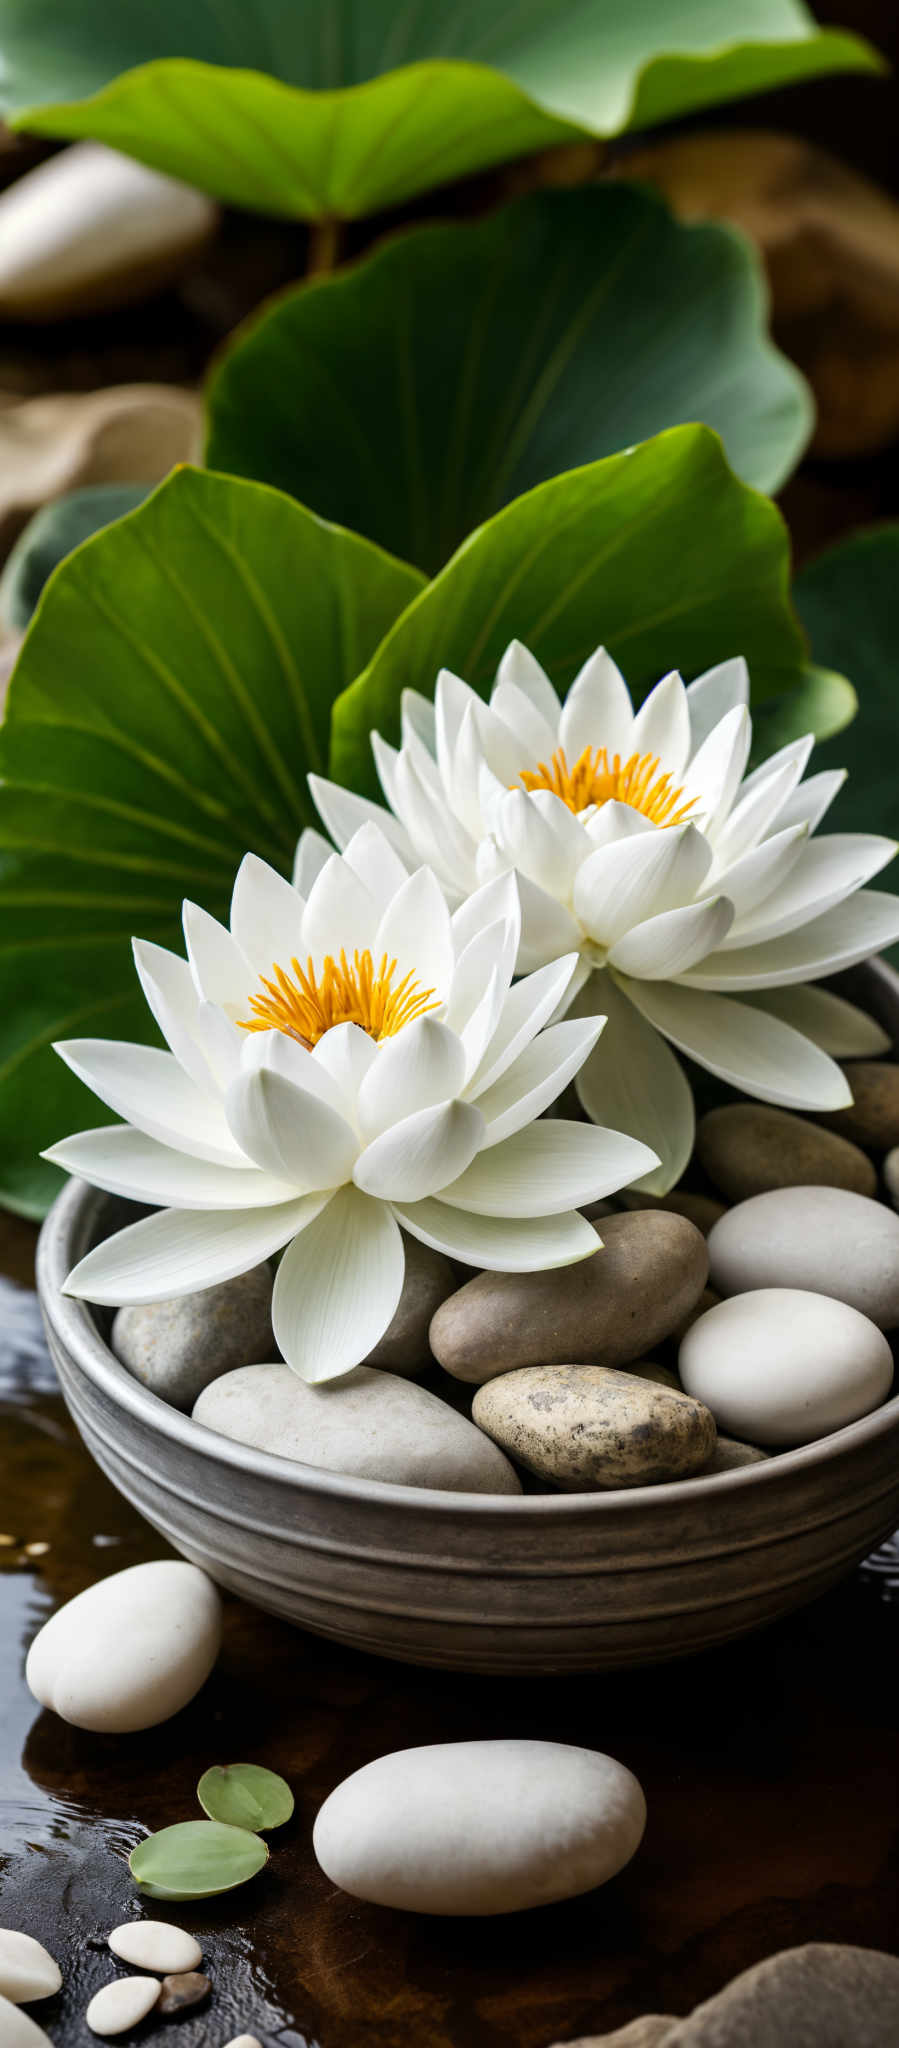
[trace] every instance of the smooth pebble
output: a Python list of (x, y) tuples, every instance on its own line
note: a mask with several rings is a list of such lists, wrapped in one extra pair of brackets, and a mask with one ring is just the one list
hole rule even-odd
[(815, 1120), (824, 1127), (838, 1131), (857, 1143), (882, 1153), (899, 1144), (899, 1064), (883, 1061), (850, 1061), (845, 1064), (845, 1075), (853, 1096), (853, 1102), (845, 1108), (825, 1114), (817, 1112)]
[(90, 308), (93, 313), (156, 289), (182, 272), (186, 264), (215, 228), (220, 210), (207, 196), (102, 144), (86, 140), (52, 157), (11, 185), (0, 199), (0, 308), (4, 315), (25, 319), (54, 319)]
[(224, 2048), (263, 2048), (257, 2037), (248, 2034), (243, 2034), (226, 2043)]
[(899, 1207), (899, 1146), (889, 1152), (883, 1162), (883, 1171), (885, 1183), (892, 1203), (894, 1207)]
[(726, 1203), (705, 1194), (675, 1189), (665, 1196), (654, 1196), (638, 1190), (625, 1190), (619, 1198), (623, 1207), (629, 1210), (640, 1209), (660, 1210), (681, 1215), (691, 1222), (706, 1236), (720, 1216), (726, 1212)]
[(807, 1186), (765, 1192), (735, 1206), (715, 1225), (709, 1240), (711, 1285), (725, 1297), (756, 1288), (790, 1288), (826, 1295), (847, 1303), (887, 1331), (899, 1325), (899, 1217), (884, 1204), (855, 1193), (829, 1187)]
[(122, 1960), (140, 1969), (166, 1975), (173, 1972), (189, 1972), (198, 1968), (202, 1960), (202, 1949), (191, 1934), (170, 1923), (147, 1919), (126, 1922), (114, 1929), (107, 1937), (110, 1950)]
[(172, 1716), (198, 1692), (215, 1663), (221, 1639), (221, 1603), (213, 1582), (194, 1565), (178, 1560), (161, 1560), (138, 1565), (99, 1581), (60, 1608), (33, 1639), (26, 1663), (26, 1680), (35, 1698), (70, 1724), (99, 1732), (124, 1733), (152, 1727)]
[(193, 1420), (229, 1438), (276, 1455), (346, 1475), (427, 1488), (499, 1494), (519, 1493), (520, 1481), (502, 1452), (466, 1419), (433, 1394), (399, 1375), (362, 1368), (322, 1387), (305, 1384), (285, 1363), (247, 1367), (216, 1380), (198, 1399)]
[(693, 1476), (703, 1478), (761, 1463), (769, 1462), (769, 1453), (753, 1445), (719, 1434), (713, 1454), (699, 1473)]
[(5, 1996), (0, 1995), (0, 2048), (52, 2048), (49, 2037), (33, 2018)]
[(430, 1914), (490, 1916), (530, 1908), (586, 1892), (612, 1878), (634, 1855), (644, 1832), (646, 1809), (641, 1787), (630, 1771), (610, 1757), (584, 1748), (527, 1739), (463, 1741), (404, 1750), (376, 1758), (338, 1786), (319, 1811), (312, 1836), (315, 1853), (329, 1880), (351, 1894), (377, 1904)]
[(174, 1406), (188, 1411), (206, 1386), (225, 1372), (266, 1359), (274, 1348), (271, 1321), (273, 1278), (270, 1267), (263, 1265), (226, 1282), (187, 1296), (120, 1308), (113, 1321), (110, 1343), (117, 1357), (142, 1385)]
[(163, 1976), (159, 2001), (159, 2012), (167, 2016), (198, 2005), (208, 1997), (211, 1990), (211, 1980), (204, 1973), (193, 1970)]
[(363, 1363), (369, 1367), (411, 1377), (426, 1370), (432, 1362), (428, 1334), (432, 1318), (441, 1304), (456, 1288), (456, 1278), (450, 1260), (404, 1233), (405, 1269), (403, 1287), (398, 1306), (390, 1325)]
[(828, 1296), (795, 1289), (763, 1288), (725, 1299), (692, 1327), (680, 1346), (679, 1367), (683, 1386), (698, 1400), (704, 1402), (724, 1431), (758, 1445), (796, 1446), (827, 1435), (875, 1409), (888, 1395), (893, 1375), (892, 1353), (882, 1331), (855, 1309)]
[(445, 1301), (431, 1322), (431, 1346), (437, 1360), (457, 1378), (482, 1384), (500, 1374), (528, 1366), (580, 1362), (617, 1368), (649, 1352), (680, 1323), (701, 1294), (708, 1277), (708, 1251), (700, 1231), (686, 1219), (666, 1211), (642, 1210), (605, 1218), (599, 1227), (603, 1247), (596, 1255), (564, 1269), (524, 1274), (481, 1273)]
[(688, 1476), (706, 1463), (715, 1445), (716, 1427), (709, 1411), (688, 1395), (631, 1374), (588, 1365), (532, 1367), (498, 1377), (477, 1390), (472, 1411), (474, 1421), (527, 1468), (568, 1492), (646, 1485)]
[(695, 1151), (710, 1180), (734, 1203), (779, 1187), (827, 1185), (874, 1197), (877, 1189), (877, 1173), (871, 1160), (853, 1142), (798, 1115), (760, 1103), (737, 1103), (715, 1108), (699, 1119)]
[(157, 1977), (131, 1976), (116, 1979), (102, 1987), (93, 1997), (88, 2005), (85, 2016), (86, 2022), (91, 2031), (103, 2037), (113, 2037), (129, 2031), (140, 2023), (158, 2002), (161, 1988)]
[(57, 1963), (40, 1942), (26, 1933), (0, 1928), (0, 1995), (17, 2005), (52, 1996), (62, 1987), (62, 1975)]

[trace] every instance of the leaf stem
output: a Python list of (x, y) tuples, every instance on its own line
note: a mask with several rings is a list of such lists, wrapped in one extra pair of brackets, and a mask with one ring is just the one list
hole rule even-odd
[(327, 216), (310, 222), (307, 261), (307, 275), (311, 276), (329, 273), (339, 265), (343, 230), (343, 223), (336, 216)]

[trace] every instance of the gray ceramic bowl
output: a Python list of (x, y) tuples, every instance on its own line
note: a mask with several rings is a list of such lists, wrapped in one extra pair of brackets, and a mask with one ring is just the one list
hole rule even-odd
[[(249, 1601), (316, 1632), (400, 1660), (473, 1671), (535, 1673), (617, 1667), (687, 1654), (747, 1631), (813, 1598), (841, 1577), (899, 1523), (899, 1397), (832, 1436), (759, 1465), (708, 1478), (600, 1495), (508, 1497), (453, 1494), (341, 1477), (240, 1446), (203, 1428), (151, 1395), (118, 1364), (101, 1333), (110, 1320), (60, 1291), (72, 1265), (122, 1220), (123, 1206), (75, 1181), (64, 1190), (44, 1226), (37, 1275), (48, 1338), (66, 1401), (88, 1448), (107, 1477), (178, 1551)], [(855, 992), (899, 1037), (899, 977), (878, 963), (857, 979)]]

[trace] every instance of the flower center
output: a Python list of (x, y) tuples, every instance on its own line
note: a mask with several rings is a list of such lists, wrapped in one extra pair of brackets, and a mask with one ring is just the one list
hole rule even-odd
[(409, 1021), (439, 1006), (433, 989), (422, 991), (411, 970), (394, 986), (397, 962), (383, 955), (376, 973), (371, 951), (355, 951), (350, 964), (343, 949), (337, 962), (331, 954), (325, 957), (319, 979), (310, 956), (304, 971), (295, 957), (291, 961), (292, 976), (275, 962), (272, 980), (260, 976), (262, 991), (248, 999), (253, 1018), (239, 1021), (239, 1027), (248, 1031), (280, 1030), (310, 1049), (334, 1026), (347, 1022), (357, 1024), (376, 1041), (397, 1034)]
[(676, 826), (686, 819), (696, 802), (695, 797), (678, 808), (683, 787), (672, 788), (671, 774), (658, 775), (660, 756), (633, 754), (623, 765), (617, 752), (610, 760), (606, 749), (586, 746), (570, 769), (563, 747), (553, 753), (550, 764), (539, 763), (538, 770), (521, 770), (520, 781), (529, 792), (546, 789), (559, 797), (573, 813), (614, 800), (625, 803), (659, 826)]

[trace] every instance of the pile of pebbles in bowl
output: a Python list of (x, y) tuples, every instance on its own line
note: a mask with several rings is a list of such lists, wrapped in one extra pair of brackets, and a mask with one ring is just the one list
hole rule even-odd
[(820, 1438), (874, 1410), (891, 1392), (894, 1360), (886, 1334), (899, 1325), (899, 1154), (899, 1065), (882, 1060), (847, 1062), (853, 1106), (815, 1119), (741, 1099), (710, 1109), (699, 1120), (694, 1154), (680, 1187), (660, 1199), (633, 1190), (592, 1215), (603, 1249), (576, 1266), (531, 1274), (474, 1274), (408, 1238), (406, 1281), (394, 1322), (366, 1363), (344, 1378), (309, 1387), (276, 1359), (271, 1330), (272, 1275), (267, 1266), (191, 1297), (118, 1311), (110, 1340), (119, 1359), (145, 1386), (210, 1429), (242, 1443), (345, 1475), (468, 1492), (595, 1491), (714, 1475)]

